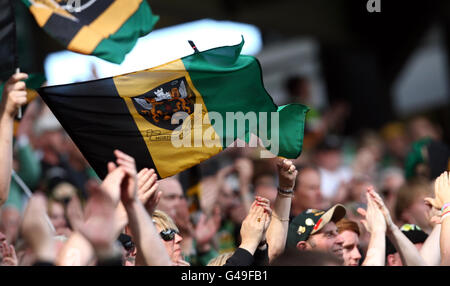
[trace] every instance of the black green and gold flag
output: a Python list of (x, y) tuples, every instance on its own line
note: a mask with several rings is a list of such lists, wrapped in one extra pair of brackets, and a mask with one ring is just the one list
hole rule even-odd
[[(264, 88), (260, 64), (256, 58), (240, 54), (244, 41), (238, 45), (221, 47), (190, 55), (150, 69), (113, 77), (86, 82), (41, 88), (39, 93), (88, 161), (102, 179), (107, 173), (107, 162), (114, 159), (113, 150), (118, 148), (136, 159), (138, 170), (145, 167), (155, 168), (160, 178), (171, 176), (189, 168), (219, 153), (238, 138), (249, 142), (251, 132), (256, 135), (266, 144), (271, 140), (279, 142), (267, 148), (276, 155), (288, 158), (297, 158), (301, 153), (303, 141), (305, 118), (308, 107), (300, 104), (291, 104), (278, 107)], [(228, 120), (233, 115), (241, 115), (242, 119)], [(184, 119), (179, 121), (173, 118)]]
[(12, 4), (12, 0), (0, 0), (0, 65), (0, 80), (6, 80), (15, 70), (18, 66), (18, 63), (16, 51), (16, 33), (14, 12)]
[(153, 14), (146, 0), (26, 0), (22, 0), (28, 7), (39, 26), (68, 49), (79, 53), (96, 56), (108, 61), (119, 64), (123, 61), (125, 56), (134, 46), (138, 38), (148, 34), (153, 28), (159, 17)]

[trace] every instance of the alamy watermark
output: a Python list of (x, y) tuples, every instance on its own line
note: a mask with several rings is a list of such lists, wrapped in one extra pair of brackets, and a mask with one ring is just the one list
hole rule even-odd
[[(247, 147), (257, 147), (261, 144), (267, 150), (261, 150), (260, 154), (261, 158), (272, 158), (279, 154), (279, 116), (278, 112), (249, 112), (245, 114), (242, 112), (225, 112), (225, 119), (219, 112), (214, 112), (202, 113), (202, 104), (195, 104), (194, 109), (193, 116), (189, 116), (187, 112), (180, 112), (174, 113), (171, 119), (171, 123), (179, 125), (170, 135), (172, 145), (177, 148), (188, 147), (207, 147), (205, 148), (222, 147), (223, 142), (221, 138), (225, 134), (225, 147), (232, 145), (235, 141), (234, 134), (245, 134), (245, 129), (248, 125), (248, 133), (256, 135), (261, 140), (249, 140)], [(244, 141), (236, 141), (236, 147), (245, 147), (246, 145)], [(270, 129), (270, 139), (268, 134)]]
[(381, 0), (368, 0), (366, 7), (368, 12), (370, 13), (379, 12), (377, 13), (381, 12)]

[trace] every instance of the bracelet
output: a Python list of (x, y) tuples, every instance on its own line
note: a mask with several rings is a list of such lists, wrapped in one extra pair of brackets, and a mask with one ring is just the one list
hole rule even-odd
[(440, 219), (441, 223), (442, 223), (444, 219), (444, 218), (448, 217), (450, 215), (450, 211), (449, 211), (445, 213), (441, 216), (441, 221)]
[(278, 195), (289, 198), (291, 198), (295, 195), (291, 194), (286, 194), (279, 192), (278, 191)]
[(450, 213), (450, 210), (445, 212), (440, 216), (442, 217), (447, 214)]
[(265, 240), (261, 241), (258, 246), (258, 248), (260, 248), (267, 244), (266, 238)]
[(285, 197), (289, 197), (292, 198), (294, 194), (294, 191), (292, 189), (286, 190), (282, 190), (282, 189), (278, 187), (277, 190), (278, 190), (278, 194)]
[(282, 219), (273, 213), (272, 212), (272, 216), (279, 220), (279, 221), (284, 222), (288, 222), (289, 221), (289, 217), (288, 219)]
[(288, 194), (292, 194), (294, 193), (293, 189), (290, 189), (284, 190), (279, 187), (277, 189), (279, 193)]
[(450, 207), (450, 201), (449, 203), (445, 203), (442, 208), (441, 210), (443, 213), (445, 209), (449, 207)]

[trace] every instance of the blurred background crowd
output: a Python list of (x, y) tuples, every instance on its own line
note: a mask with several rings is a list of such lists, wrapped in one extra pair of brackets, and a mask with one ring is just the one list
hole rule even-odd
[[(348, 136), (339, 133), (337, 127), (343, 124), (345, 108), (338, 107), (308, 113), (313, 119), (307, 119), (303, 151), (300, 157), (293, 161), (299, 172), (294, 190), (290, 216), (294, 217), (310, 208), (325, 210), (338, 203), (347, 208), (347, 218), (359, 223), (363, 217), (358, 214), (357, 208), (367, 208), (366, 191), (369, 186), (374, 186), (384, 200), (398, 226), (414, 224), (429, 234), (434, 226), (430, 221), (430, 206), (425, 203), (424, 198), (433, 196), (433, 180), (449, 167), (450, 150), (443, 140), (443, 128), (424, 116), (418, 116), (404, 122), (390, 122), (381, 129), (367, 129), (358, 135)], [(180, 244), (186, 261), (194, 265), (206, 265), (210, 259), (222, 253), (236, 250), (240, 243), (240, 227), (256, 195), (268, 198), (273, 206), (277, 193), (278, 182), (276, 166), (276, 159), (260, 159), (257, 148), (230, 147), (220, 154), (177, 176), (158, 181), (161, 198), (156, 208), (165, 212), (173, 219), (183, 238)], [(48, 198), (48, 215), (58, 235), (68, 238), (73, 231), (67, 215), (67, 205), (75, 195), (84, 204), (92, 186), (101, 182), (75, 145), (46, 106), (38, 98), (29, 104), (22, 120), (16, 129), (14, 149), (14, 169), (32, 191), (42, 190)], [(0, 231), (9, 245), (20, 245), (20, 225), (28, 197), (16, 181), (12, 180), (8, 199), (1, 209)], [(287, 90), (291, 91), (292, 101), (304, 102), (308, 96), (307, 80), (295, 77), (286, 80)], [(369, 234), (360, 223), (360, 252), (364, 254), (369, 242)]]

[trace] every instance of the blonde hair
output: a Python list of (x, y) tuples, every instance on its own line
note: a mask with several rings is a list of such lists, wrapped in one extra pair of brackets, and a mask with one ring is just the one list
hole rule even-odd
[(65, 215), (66, 213), (66, 212), (64, 204), (62, 201), (53, 198), (49, 198), (47, 202), (47, 213), (50, 217), (56, 205), (60, 204), (64, 212)]
[(206, 266), (223, 266), (226, 262), (234, 253), (235, 252), (226, 252), (210, 260)]
[(179, 231), (176, 225), (172, 219), (164, 212), (160, 210), (155, 210), (152, 214), (152, 218), (153, 222), (163, 230), (172, 229), (178, 231)]

